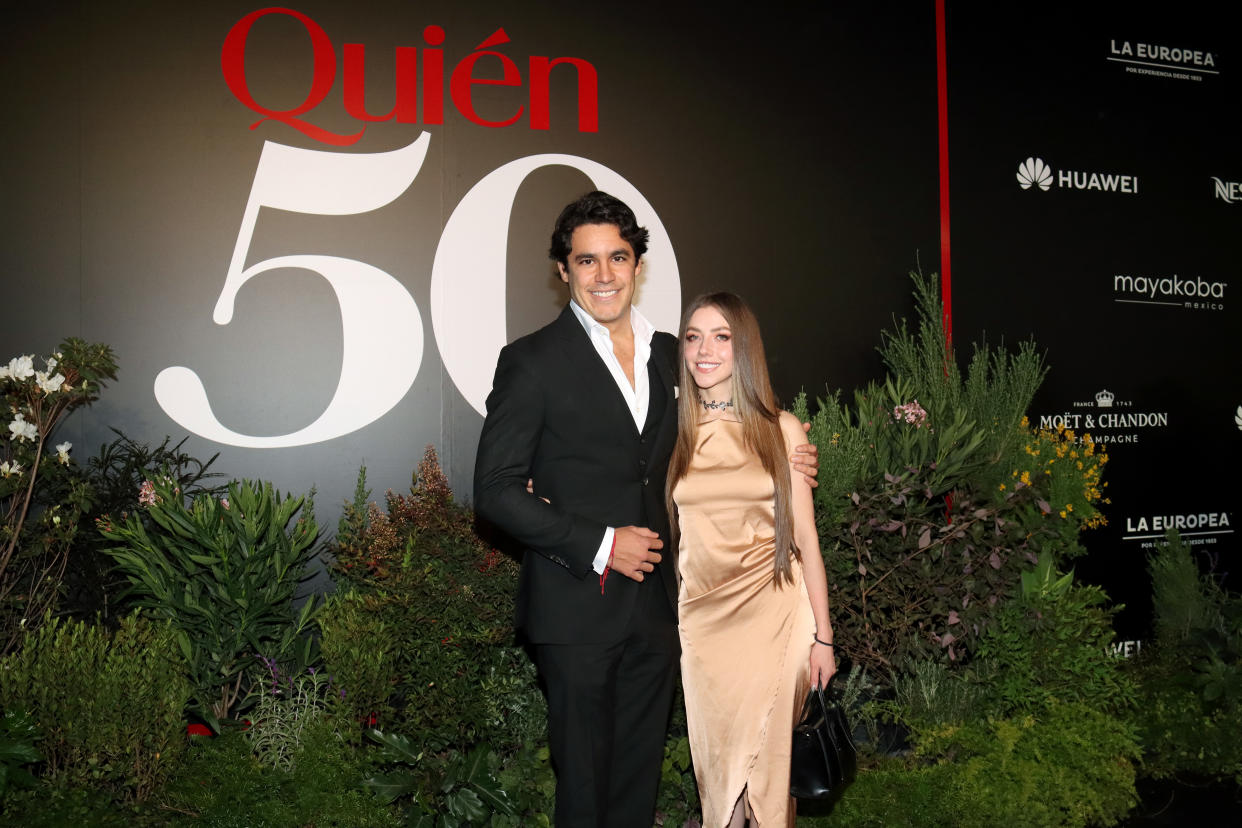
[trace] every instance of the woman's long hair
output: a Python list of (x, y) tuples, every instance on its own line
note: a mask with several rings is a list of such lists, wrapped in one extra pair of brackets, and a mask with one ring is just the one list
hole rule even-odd
[(741, 421), (745, 447), (756, 456), (773, 480), (775, 489), (775, 550), (774, 573), (776, 583), (793, 581), (790, 557), (799, 555), (793, 536), (790, 471), (779, 416), (780, 411), (772, 389), (758, 323), (754, 314), (740, 297), (727, 291), (697, 296), (684, 311), (679, 333), (679, 367), (678, 437), (670, 460), (665, 497), (670, 520), (672, 549), (677, 550), (679, 530), (672, 489), (686, 475), (695, 450), (700, 412), (698, 387), (686, 363), (684, 351), (687, 328), (694, 313), (703, 307), (714, 307), (724, 317), (732, 333), (733, 370), (732, 377), (733, 410)]

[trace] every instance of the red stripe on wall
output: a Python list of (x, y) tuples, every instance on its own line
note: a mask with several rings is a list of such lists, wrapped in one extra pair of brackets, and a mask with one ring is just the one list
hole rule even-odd
[(937, 75), (938, 99), (940, 212), (941, 294), (943, 305), (943, 321), (947, 337), (952, 343), (952, 304), (950, 254), (949, 170), (948, 161), (947, 67), (946, 50), (945, 0), (936, 0)]

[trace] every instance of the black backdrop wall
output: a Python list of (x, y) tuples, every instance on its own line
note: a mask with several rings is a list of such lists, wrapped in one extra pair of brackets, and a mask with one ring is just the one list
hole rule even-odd
[[(285, 10), (222, 0), (180, 5), (124, 0), (117, 3), (6, 4), (4, 18), (1, 270), (7, 288), (0, 357), (47, 350), (68, 334), (114, 345), (123, 374), (94, 408), (66, 425), (79, 459), (110, 438), (109, 425), (144, 441), (191, 434), (190, 448), (233, 475), (273, 479), (284, 490), (318, 487), (321, 518), (331, 521), (363, 461), (375, 490), (405, 487), (425, 444), (437, 445), (454, 486), (467, 488), (481, 417), (477, 407), (500, 345), (553, 317), (564, 296), (546, 256), (547, 236), (558, 207), (594, 184), (625, 192), (659, 236), (639, 303), (663, 328), (674, 326), (681, 300), (717, 287), (747, 295), (763, 322), (779, 393), (857, 386), (881, 371), (873, 346), (893, 313), (910, 313), (908, 269), (938, 270), (948, 242), (956, 340), (1036, 337), (1054, 367), (1034, 417), (1147, 415), (1092, 430), (1112, 438), (1110, 526), (1094, 536), (1089, 570), (1138, 607), (1146, 590), (1132, 575), (1158, 523), (1179, 521), (1227, 563), (1236, 546), (1238, 428), (1237, 268), (1229, 263), (1240, 217), (1236, 54), (1223, 17), (1148, 19), (1131, 10), (1091, 16), (1052, 8), (1004, 20), (988, 5), (949, 4), (937, 53), (937, 4), (770, 4), (737, 12), (672, 4), (598, 5), (307, 0)], [(939, 101), (947, 100), (948, 143), (939, 142)], [(941, 169), (948, 170), (948, 213), (940, 212)], [(1030, 158), (1033, 186), (1021, 188), (1017, 171)], [(937, 56), (947, 59), (947, 83), (937, 83)]]

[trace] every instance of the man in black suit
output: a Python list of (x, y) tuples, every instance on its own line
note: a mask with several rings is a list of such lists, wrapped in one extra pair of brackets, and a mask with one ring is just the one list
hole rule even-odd
[[(499, 358), (476, 461), (474, 503), (478, 514), (525, 546), (517, 604), (517, 624), (530, 642), (547, 688), (551, 750), (558, 776), (556, 819), (557, 828), (608, 826), (651, 827), (679, 650), (675, 619), (676, 585), (671, 560), (660, 551), (669, 535), (663, 495), (667, 465), (676, 435), (675, 336), (657, 332), (631, 304), (648, 236), (625, 203), (595, 191), (564, 208), (554, 231), (551, 254), (569, 288), (570, 303), (553, 323), (504, 347)], [(534, 478), (538, 496), (527, 491), (527, 478)]]

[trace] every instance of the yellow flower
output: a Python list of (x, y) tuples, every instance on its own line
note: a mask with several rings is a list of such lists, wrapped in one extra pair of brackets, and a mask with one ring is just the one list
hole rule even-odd
[(1002, 482), (999, 486), (999, 490), (1003, 492), (1006, 488), (1006, 485)]
[(1062, 510), (1059, 513), (1060, 517), (1064, 519), (1068, 517), (1066, 511)]
[(1067, 504), (1066, 506), (1066, 510), (1070, 512), (1074, 511), (1073, 510), (1073, 505), (1071, 504)]
[(1031, 479), (1029, 471), (1022, 471), (1020, 481), (1026, 485), (1031, 485)]

